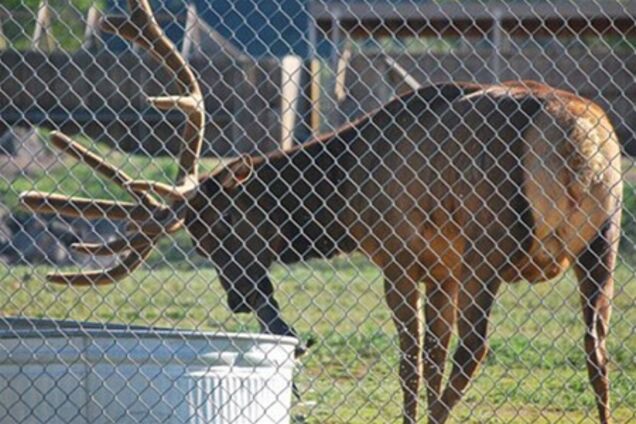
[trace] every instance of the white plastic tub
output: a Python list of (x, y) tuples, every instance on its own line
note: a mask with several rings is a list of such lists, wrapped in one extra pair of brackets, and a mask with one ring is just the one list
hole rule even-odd
[(236, 423), (289, 423), (294, 349), (297, 342), (294, 338), (250, 334), (209, 333), (58, 321), (0, 318), (0, 423)]

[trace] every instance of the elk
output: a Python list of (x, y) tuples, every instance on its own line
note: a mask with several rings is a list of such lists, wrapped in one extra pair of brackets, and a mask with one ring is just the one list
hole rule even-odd
[[(488, 319), (501, 283), (523, 280), (536, 283), (554, 279), (572, 267), (579, 281), (585, 331), (584, 340), (589, 378), (595, 394), (600, 423), (610, 422), (607, 338), (619, 235), (622, 191), (619, 143), (608, 117), (597, 104), (573, 94), (530, 81), (497, 84), (445, 83), (428, 86), (401, 96), (344, 127), (289, 150), (258, 156), (244, 156), (207, 175), (197, 175), (205, 119), (201, 91), (191, 69), (156, 24), (147, 0), (130, 1), (131, 19), (105, 18), (101, 26), (151, 51), (176, 76), (182, 91), (180, 95), (149, 98), (150, 103), (161, 109), (179, 108), (187, 118), (175, 185), (135, 180), (61, 133), (52, 133), (53, 144), (128, 190), (134, 203), (76, 198), (37, 192), (23, 193), (20, 202), (32, 211), (130, 221), (127, 237), (104, 244), (76, 244), (75, 249), (92, 254), (123, 254), (121, 263), (110, 269), (76, 273), (49, 274), (48, 279), (61, 284), (96, 285), (113, 283), (140, 265), (159, 237), (186, 228), (199, 252), (213, 261), (234, 312), (255, 312), (263, 331), (275, 334), (296, 334), (282, 318), (267, 271), (272, 262), (294, 263), (311, 257), (328, 258), (340, 252), (361, 251), (383, 271), (385, 294), (397, 330), (401, 354), (399, 368), (405, 423), (415, 423), (418, 415), (418, 395), (422, 378), (426, 381), (429, 423), (445, 423), (487, 353)], [(459, 341), (449, 378), (442, 391), (442, 381), (451, 333), (456, 330)], [(420, 284), (427, 300), (422, 306)]]

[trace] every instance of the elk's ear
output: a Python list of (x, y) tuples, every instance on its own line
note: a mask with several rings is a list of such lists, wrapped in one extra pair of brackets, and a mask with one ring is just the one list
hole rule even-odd
[(226, 189), (232, 189), (242, 184), (252, 176), (254, 168), (253, 159), (248, 155), (243, 155), (229, 164), (221, 171), (219, 182), (222, 187)]

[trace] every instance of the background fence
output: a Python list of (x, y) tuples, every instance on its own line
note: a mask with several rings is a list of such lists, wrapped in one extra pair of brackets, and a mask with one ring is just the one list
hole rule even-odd
[[(207, 119), (201, 167), (205, 172), (216, 170), (240, 153), (258, 155), (306, 143), (382, 106), (399, 95), (433, 83), (448, 81), (496, 82), (531, 79), (590, 98), (607, 112), (622, 144), (621, 173), (625, 184), (621, 246), (616, 273), (614, 307), (609, 341), (613, 417), (616, 422), (636, 422), (636, 268), (636, 181), (632, 156), (636, 151), (636, 3), (629, 1), (476, 2), (376, 1), (164, 1), (153, 2), (159, 22), (195, 71), (202, 88)], [(184, 120), (180, 112), (164, 112), (149, 106), (145, 97), (177, 92), (178, 83), (150, 54), (98, 29), (100, 15), (128, 15), (121, 2), (9, 0), (0, 5), (0, 260), (0, 342), (17, 334), (10, 318), (26, 318), (32, 329), (39, 318), (208, 331), (259, 332), (260, 326), (253, 314), (232, 313), (212, 262), (198, 255), (184, 231), (163, 239), (142, 267), (114, 286), (84, 288), (49, 285), (44, 274), (61, 269), (89, 269), (113, 266), (118, 256), (94, 256), (71, 249), (72, 243), (111, 241), (126, 231), (123, 223), (110, 219), (65, 218), (57, 214), (36, 214), (19, 209), (18, 193), (29, 189), (92, 198), (127, 199), (124, 189), (98, 178), (92, 169), (50, 149), (49, 130), (61, 130), (137, 179), (173, 180)], [(346, 253), (327, 260), (319, 257), (292, 264), (274, 264), (269, 271), (282, 314), (303, 339), (317, 342), (296, 364), (292, 422), (394, 422), (401, 414), (398, 343), (389, 308), (385, 305), (382, 272), (360, 253)], [(576, 278), (571, 271), (549, 283), (505, 285), (501, 290), (492, 313), (490, 351), (480, 372), (451, 416), (453, 422), (594, 422), (597, 418), (594, 393), (587, 383), (583, 322)], [(0, 398), (13, 399), (0, 405), (0, 422), (41, 422), (38, 412), (25, 416), (32, 404), (55, 404), (42, 389), (40, 399), (25, 401), (31, 383), (0, 381)], [(18, 345), (0, 343), (1, 368), (14, 361), (20, 346), (37, 357), (37, 348), (18, 338)], [(140, 418), (121, 409), (128, 422), (161, 422), (160, 414)], [(82, 386), (78, 376), (60, 383), (70, 393)], [(35, 344), (48, 345), (45, 333), (36, 331)], [(118, 421), (106, 411), (96, 422)], [(54, 418), (60, 422), (70, 421), (65, 412)], [(242, 422), (264, 419), (244, 416)]]

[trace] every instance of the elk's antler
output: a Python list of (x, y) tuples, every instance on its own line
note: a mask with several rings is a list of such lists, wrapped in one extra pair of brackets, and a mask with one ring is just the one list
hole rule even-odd
[(51, 136), (52, 144), (65, 153), (85, 163), (129, 192), (135, 198), (136, 203), (96, 200), (30, 191), (21, 194), (20, 198), (22, 206), (37, 212), (53, 212), (68, 216), (80, 216), (88, 218), (105, 217), (117, 220), (130, 220), (129, 236), (104, 244), (91, 244), (79, 243), (71, 246), (78, 251), (100, 255), (126, 252), (120, 263), (108, 269), (77, 273), (57, 273), (46, 276), (50, 282), (78, 285), (94, 285), (109, 284), (126, 276), (143, 262), (160, 236), (179, 230), (184, 225), (183, 212), (174, 210), (174, 204), (164, 205), (155, 199), (154, 194), (173, 202), (186, 200), (196, 191), (198, 179), (198, 164), (205, 125), (205, 113), (201, 90), (192, 70), (173, 44), (165, 35), (156, 21), (147, 0), (129, 0), (130, 18), (106, 17), (101, 22), (102, 29), (116, 34), (139, 45), (149, 51), (176, 76), (180, 94), (148, 98), (149, 103), (160, 109), (178, 109), (187, 116), (179, 162), (179, 169), (174, 186), (152, 181), (135, 181), (122, 171), (88, 150), (62, 133), (53, 132)]

